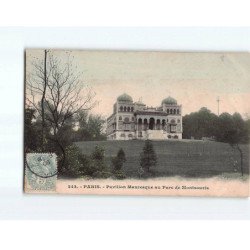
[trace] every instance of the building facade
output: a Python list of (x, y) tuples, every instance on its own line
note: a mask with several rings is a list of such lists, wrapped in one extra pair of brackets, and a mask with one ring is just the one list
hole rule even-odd
[(124, 95), (119, 96), (113, 106), (113, 114), (107, 118), (107, 136), (108, 140), (124, 140), (139, 139), (144, 140), (148, 139), (153, 140), (182, 139), (182, 106), (177, 104), (177, 102), (173, 97), (168, 97), (164, 99), (159, 107), (148, 107), (140, 101), (134, 103), (132, 97), (126, 94), (122, 94)]

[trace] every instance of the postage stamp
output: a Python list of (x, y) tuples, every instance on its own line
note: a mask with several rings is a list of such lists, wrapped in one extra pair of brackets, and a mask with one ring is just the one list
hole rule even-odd
[(30, 191), (56, 191), (57, 169), (57, 161), (56, 154), (54, 153), (27, 153), (26, 156), (26, 163), (25, 161), (26, 169), (26, 185)]

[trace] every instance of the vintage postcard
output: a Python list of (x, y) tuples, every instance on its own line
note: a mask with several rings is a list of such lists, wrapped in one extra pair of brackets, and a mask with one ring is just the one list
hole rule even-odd
[(32, 193), (138, 195), (187, 196), (206, 196), (249, 197), (249, 189), (250, 77), (250, 54), (241, 52), (200, 52), (112, 51), (29, 49), (25, 53), (25, 91), (24, 134), (24, 192)]

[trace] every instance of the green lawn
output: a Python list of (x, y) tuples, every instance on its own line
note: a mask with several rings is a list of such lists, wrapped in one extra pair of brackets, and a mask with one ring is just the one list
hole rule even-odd
[[(210, 177), (223, 174), (240, 173), (240, 156), (238, 151), (232, 149), (232, 148), (229, 144), (209, 141), (204, 142), (202, 141), (191, 141), (179, 140), (173, 141), (167, 140), (169, 141), (153, 141), (154, 148), (157, 155), (158, 163), (156, 167), (154, 167), (155, 177), (166, 176), (200, 177)], [(77, 142), (76, 144), (84, 154), (90, 155), (96, 145), (102, 146), (105, 150), (105, 158), (108, 166), (112, 165), (109, 160), (117, 154), (117, 151), (122, 147), (126, 155), (127, 160), (123, 168), (124, 171), (128, 177), (138, 177), (139, 157), (140, 154), (144, 145), (144, 141), (134, 140), (130, 141), (97, 141)], [(249, 145), (241, 145), (244, 155), (243, 163), (244, 167), (244, 173), (249, 173)]]

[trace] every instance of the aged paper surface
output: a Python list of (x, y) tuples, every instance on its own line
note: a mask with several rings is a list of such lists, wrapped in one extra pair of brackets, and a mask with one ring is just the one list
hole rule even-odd
[(250, 92), (250, 54), (241, 52), (200, 52), (100, 51), (33, 49), (27, 49), (26, 53), (25, 84), (25, 150), (24, 154), (25, 164), (25, 177), (24, 191), (30, 193), (140, 195), (201, 196), (249, 197), (249, 170)]

